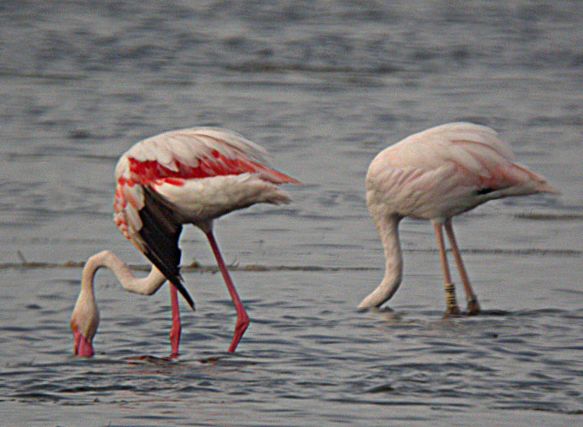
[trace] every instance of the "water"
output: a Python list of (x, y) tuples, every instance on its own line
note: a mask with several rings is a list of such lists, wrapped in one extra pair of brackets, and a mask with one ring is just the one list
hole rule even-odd
[[(583, 49), (583, 7), (576, 2), (377, 2), (278, 2), (100, 2), (3, 2), (0, 6), (0, 96), (0, 228), (2, 274), (0, 292), (0, 412), (5, 425), (159, 426), (164, 425), (578, 425), (583, 413), (583, 286), (583, 169)], [(227, 261), (240, 267), (232, 273), (253, 321), (236, 354), (227, 355), (235, 315), (219, 275), (187, 270), (184, 277), (199, 307), (195, 314), (184, 310), (183, 355), (175, 363), (160, 359), (168, 354), (169, 306), (167, 290), (149, 298), (124, 294), (110, 273), (100, 273), (96, 290), (103, 320), (95, 342), (97, 354), (93, 360), (74, 360), (68, 321), (79, 287), (79, 262), (107, 247), (132, 264), (144, 265), (144, 261), (119, 234), (111, 220), (113, 169), (117, 156), (137, 140), (173, 128), (208, 124), (234, 129), (270, 149), (276, 166), (306, 183), (290, 190), (295, 202), (288, 207), (257, 207), (225, 217), (216, 227)], [(470, 120), (495, 127), (512, 145), (520, 161), (549, 178), (564, 194), (493, 202), (455, 221), (465, 259), (485, 314), (478, 317), (444, 320), (441, 278), (430, 224), (416, 220), (402, 223), (406, 281), (386, 311), (359, 314), (354, 307), (382, 278), (383, 252), (364, 205), (363, 180), (368, 163), (381, 148), (413, 132), (453, 120)], [(214, 264), (202, 234), (188, 230), (183, 237), (184, 263)]]

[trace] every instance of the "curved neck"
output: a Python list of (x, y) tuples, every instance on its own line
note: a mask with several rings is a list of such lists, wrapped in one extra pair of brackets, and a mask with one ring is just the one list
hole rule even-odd
[(82, 288), (81, 292), (90, 292), (94, 299), (93, 283), (95, 274), (98, 270), (103, 267), (110, 269), (114, 274), (124, 289), (130, 292), (145, 295), (152, 295), (159, 289), (166, 280), (165, 276), (153, 265), (149, 274), (143, 278), (137, 278), (126, 264), (114, 254), (109, 251), (103, 251), (94, 255), (88, 259), (83, 270), (82, 281)]
[(80, 292), (72, 314), (70, 323), (74, 336), (74, 353), (77, 355), (91, 357), (94, 353), (92, 341), (97, 331), (99, 323), (99, 313), (95, 298), (94, 287), (94, 278), (97, 271), (103, 267), (110, 268), (125, 289), (131, 292), (150, 295), (157, 291), (166, 279), (154, 265), (148, 276), (142, 279), (136, 278), (127, 265), (111, 252), (107, 251), (102, 251), (88, 259), (83, 269)]
[(381, 216), (374, 218), (384, 249), (384, 253), (386, 260), (385, 274), (383, 279), (379, 286), (360, 303), (358, 309), (366, 309), (380, 306), (391, 298), (397, 290), (402, 281), (403, 262), (398, 230), (399, 223), (402, 218), (396, 215), (390, 215), (388, 216)]

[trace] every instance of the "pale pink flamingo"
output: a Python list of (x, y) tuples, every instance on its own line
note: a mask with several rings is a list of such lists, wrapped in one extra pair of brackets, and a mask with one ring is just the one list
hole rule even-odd
[(74, 336), (74, 351), (76, 355), (90, 357), (94, 354), (93, 341), (99, 322), (99, 314), (94, 293), (94, 277), (98, 269), (105, 267), (111, 269), (126, 290), (139, 294), (150, 295), (156, 292), (166, 280), (171, 282), (172, 327), (170, 334), (172, 357), (178, 356), (181, 330), (177, 290), (194, 310), (194, 302), (184, 287), (180, 271), (181, 251), (178, 244), (183, 224), (193, 224), (202, 230), (209, 242), (237, 313), (235, 331), (228, 352), (234, 352), (249, 323), (249, 319), (227, 269), (213, 233), (213, 220), (234, 210), (245, 208), (257, 203), (281, 204), (290, 202), (289, 196), (278, 188), (279, 184), (300, 182), (269, 167), (267, 152), (260, 146), (231, 131), (214, 128), (193, 128), (167, 132), (138, 142), (120, 157), (115, 170), (116, 185), (114, 205), (114, 221), (121, 232), (152, 264), (149, 276), (137, 279), (126, 264), (110, 251), (102, 251), (88, 259), (83, 270), (80, 293), (71, 317), (71, 326)]
[(381, 238), (386, 259), (385, 275), (379, 286), (359, 304), (359, 309), (379, 307), (393, 296), (401, 283), (403, 263), (398, 231), (398, 226), (403, 217), (409, 217), (431, 220), (435, 231), (446, 292), (446, 315), (459, 313), (447, 260), (443, 234), (445, 228), (465, 292), (468, 306), (467, 314), (477, 314), (480, 310), (477, 298), (471, 287), (453, 231), (452, 217), (472, 209), (481, 204), (494, 199), (540, 193), (559, 193), (543, 177), (514, 162), (514, 156), (508, 144), (500, 140), (493, 129), (483, 126), (461, 122), (441, 125), (410, 136), (380, 152), (370, 164), (366, 179), (367, 205)]

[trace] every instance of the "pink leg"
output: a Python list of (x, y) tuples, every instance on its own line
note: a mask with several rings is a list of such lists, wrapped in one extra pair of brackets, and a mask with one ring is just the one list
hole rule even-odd
[(170, 339), (172, 351), (170, 358), (177, 358), (179, 354), (179, 347), (181, 335), (181, 327), (180, 314), (178, 302), (178, 291), (173, 285), (169, 283), (170, 293), (171, 297), (172, 315), (172, 327), (170, 333)]
[(480, 313), (480, 307), (477, 298), (471, 286), (467, 272), (464, 265), (454, 233), (451, 219), (445, 222), (445, 229), (449, 239), (454, 257), (465, 291), (467, 302), (467, 315), (475, 315)]
[(240, 341), (250, 322), (249, 318), (234, 285), (229, 273), (227, 269), (212, 231), (208, 231), (206, 234), (218, 264), (220, 270), (229, 292), (237, 313), (237, 320), (233, 338), (230, 346), (227, 352), (234, 352), (236, 349)]
[(455, 287), (452, 281), (447, 259), (443, 234), (442, 224), (435, 222), (433, 224), (440, 256), (440, 261), (442, 270), (444, 277), (444, 285), (446, 297), (446, 317), (452, 315), (459, 315), (460, 311), (456, 301), (455, 291)]

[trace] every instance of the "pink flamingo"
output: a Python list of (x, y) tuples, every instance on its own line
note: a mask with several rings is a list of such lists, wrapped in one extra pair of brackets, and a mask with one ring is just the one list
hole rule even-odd
[(237, 313), (235, 331), (228, 352), (234, 352), (250, 321), (228, 271), (213, 233), (213, 220), (232, 211), (245, 208), (257, 203), (284, 204), (290, 201), (289, 196), (276, 186), (286, 183), (298, 184), (298, 181), (268, 166), (267, 153), (263, 148), (232, 131), (213, 128), (193, 128), (167, 132), (138, 142), (121, 156), (115, 169), (116, 185), (114, 205), (114, 221), (121, 232), (152, 264), (150, 273), (145, 278), (136, 278), (126, 264), (110, 251), (99, 252), (88, 259), (83, 270), (80, 293), (72, 314), (70, 323), (74, 336), (74, 355), (89, 357), (94, 355), (93, 342), (99, 323), (99, 314), (94, 293), (94, 277), (98, 269), (105, 267), (111, 269), (124, 288), (130, 292), (147, 295), (155, 293), (167, 279), (171, 284), (170, 288), (173, 323), (170, 334), (172, 357), (178, 356), (181, 330), (177, 290), (194, 310), (194, 303), (184, 286), (180, 272), (181, 251), (178, 244), (183, 224), (193, 224), (202, 230), (209, 242)]
[(403, 263), (397, 226), (404, 217), (410, 217), (431, 220), (435, 231), (446, 293), (446, 315), (460, 314), (446, 256), (443, 231), (445, 229), (466, 295), (468, 314), (479, 314), (480, 307), (476, 296), (471, 287), (453, 231), (452, 217), (472, 209), (490, 200), (513, 196), (529, 195), (539, 193), (559, 193), (543, 177), (514, 162), (514, 156), (508, 144), (498, 139), (496, 131), (488, 127), (462, 122), (441, 125), (410, 136), (396, 144), (381, 151), (370, 164), (366, 179), (367, 205), (381, 238), (386, 259), (386, 269), (384, 277), (379, 286), (361, 302), (358, 308), (362, 310), (380, 306), (393, 296), (401, 283)]

